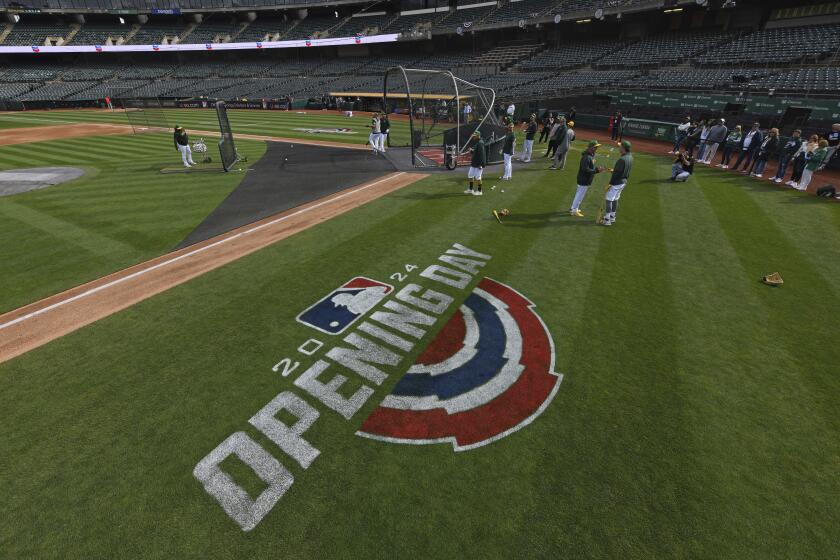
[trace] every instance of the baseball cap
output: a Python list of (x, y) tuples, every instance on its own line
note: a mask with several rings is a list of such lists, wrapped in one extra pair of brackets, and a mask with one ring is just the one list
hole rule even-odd
[(591, 140), (588, 144), (588, 148), (599, 147), (602, 145), (596, 140)]
[(625, 140), (620, 143), (620, 144), (626, 151), (630, 151), (632, 147), (632, 145), (629, 141)]
[(474, 132), (473, 130), (472, 136), (480, 138), (481, 136), (480, 132), (479, 130), (475, 130)]

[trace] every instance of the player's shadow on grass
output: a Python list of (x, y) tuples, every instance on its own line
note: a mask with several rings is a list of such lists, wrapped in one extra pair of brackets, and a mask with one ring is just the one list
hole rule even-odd
[[(535, 228), (543, 228), (547, 226), (569, 226), (592, 225), (593, 220), (584, 218), (575, 218), (569, 215), (568, 211), (556, 211), (558, 212), (535, 213), (530, 214), (514, 213), (502, 219), (504, 227)], [(495, 220), (495, 218), (491, 216), (491, 219)]]

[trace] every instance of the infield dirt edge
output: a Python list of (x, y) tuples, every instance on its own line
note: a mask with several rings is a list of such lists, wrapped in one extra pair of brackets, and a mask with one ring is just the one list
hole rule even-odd
[(427, 174), (395, 172), (382, 177), (291, 209), (236, 229), (224, 234), (133, 266), (0, 315), (0, 364), (117, 312), (259, 250), (302, 231), (425, 178)]

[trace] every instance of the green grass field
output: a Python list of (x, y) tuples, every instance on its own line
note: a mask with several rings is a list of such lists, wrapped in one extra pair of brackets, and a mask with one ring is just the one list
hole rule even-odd
[[(324, 223), (0, 365), (0, 558), (44, 558), (359, 558), (830, 558), (836, 556), (840, 521), (840, 459), (838, 311), (840, 302), (840, 206), (704, 167), (686, 184), (669, 183), (670, 160), (639, 154), (613, 228), (592, 223), (601, 199), (596, 186), (584, 202), (585, 219), (568, 217), (578, 155), (573, 153), (567, 171), (551, 172), (535, 163), (504, 184), (488, 169), (484, 198), (463, 196), (464, 170), (436, 175)], [(338, 340), (295, 321), (296, 315), (354, 276), (439, 288), (418, 274), (455, 243), (493, 256), (468, 287), (486, 276), (513, 287), (531, 300), (555, 342), (556, 370), (565, 376), (555, 398), (529, 426), (488, 445), (456, 454), (451, 445), (400, 445), (360, 438), (356, 432), (452, 314), (450, 307), (397, 365), (380, 367), (389, 376), (348, 421), (293, 383)], [(121, 146), (130, 138), (86, 139), (43, 144), (45, 159), (73, 158), (83, 141), (105, 146), (83, 163), (101, 169), (93, 180), (0, 201), (4, 268), (3, 306), (9, 307), (167, 249), (234, 186), (230, 183), (176, 185), (153, 171), (154, 138), (146, 137), (149, 153), (126, 164)], [(192, 475), (196, 464), (228, 436), (242, 430), (291, 471), (295, 482), (253, 531), (243, 532)], [(316, 408), (320, 417), (302, 436), (321, 452), (306, 470), (247, 421), (281, 391), (291, 391)], [(229, 458), (221, 466), (255, 497), (266, 487), (244, 464)], [(24, 162), (24, 146), (0, 150), (3, 168)], [(286, 356), (302, 365), (286, 378), (271, 369)], [(362, 377), (345, 369), (344, 397), (362, 387)], [(310, 337), (328, 343), (310, 357), (295, 350)], [(772, 289), (757, 280), (774, 270), (783, 274), (785, 287)], [(257, 133), (287, 135), (285, 116)], [(506, 207), (513, 213), (502, 226), (491, 216), (491, 209)], [(191, 200), (189, 212), (171, 210)]]
[[(365, 144), (368, 140), (370, 116), (356, 113), (353, 118), (346, 118), (333, 111), (259, 111), (230, 109), (228, 113), (234, 133), (334, 141), (348, 143)], [(0, 128), (43, 126), (77, 123), (103, 123), (125, 125), (130, 124), (125, 112), (98, 110), (55, 110), (0, 114)], [(181, 125), (190, 130), (201, 130), (218, 131), (218, 124), (215, 111), (208, 109), (163, 109), (166, 122), (169, 126)], [(408, 122), (407, 121), (392, 119), (392, 142), (408, 144)], [(321, 129), (348, 128), (352, 133), (312, 133), (296, 129)]]
[[(167, 134), (144, 134), (123, 136), (85, 137), (0, 147), (0, 171), (25, 167), (64, 166), (83, 167), (87, 175), (69, 183), (0, 199), (0, 262), (4, 263), (3, 286), (0, 295), (0, 313), (12, 309), (170, 251), (239, 184), (245, 174), (234, 172), (161, 175), (160, 168), (180, 165), (180, 157)], [(250, 162), (258, 160), (265, 151), (265, 142), (241, 140), (238, 149), (249, 154)]]

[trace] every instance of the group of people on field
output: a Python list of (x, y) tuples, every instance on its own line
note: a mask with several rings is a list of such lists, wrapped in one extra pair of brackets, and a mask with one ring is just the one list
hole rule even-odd
[[(627, 141), (619, 141), (620, 156), (612, 168), (607, 170), (611, 173), (609, 184), (604, 193), (604, 201), (598, 223), (611, 227), (616, 221), (618, 202), (630, 176), (633, 160), (631, 153), (632, 145)], [(543, 121), (539, 142), (548, 141), (548, 148), (543, 157), (553, 157), (553, 163), (549, 169), (564, 169), (568, 153), (575, 136), (573, 128), (574, 122), (564, 116), (556, 114), (547, 114)], [(596, 153), (601, 144), (596, 140), (591, 140), (582, 154), (578, 170), (576, 192), (569, 211), (572, 217), (585, 217), (580, 207), (597, 174), (607, 171), (605, 167), (596, 163)], [(464, 194), (479, 196), (483, 195), (483, 171), (488, 161), (486, 145), (482, 139), (480, 131), (475, 130), (472, 135), (472, 157), (467, 176), (469, 182)], [(510, 180), (512, 176), (512, 164), (515, 148), (514, 124), (512, 116), (508, 115), (504, 117), (505, 134), (502, 150), (504, 161), (504, 170), (500, 180)], [(531, 161), (536, 134), (539, 128), (536, 115), (532, 113), (522, 128), (525, 138), (520, 161), (526, 163)], [(570, 118), (574, 113), (574, 108), (570, 113)]]
[[(671, 179), (675, 181), (686, 181), (693, 174), (695, 163), (713, 166), (716, 156), (720, 152), (720, 161), (715, 166), (722, 169), (731, 169), (759, 179), (763, 178), (768, 163), (773, 157), (779, 161), (776, 172), (767, 179), (803, 191), (807, 190), (815, 173), (824, 168), (834, 155), (840, 143), (840, 124), (834, 124), (831, 131), (823, 137), (815, 134), (804, 140), (801, 130), (794, 130), (789, 139), (781, 139), (779, 128), (761, 129), (760, 123), (754, 122), (746, 132), (740, 124), (729, 130), (724, 119), (713, 119), (694, 121), (687, 116), (676, 128), (674, 147), (667, 153), (675, 155)], [(785, 180), (790, 169), (790, 178)]]

